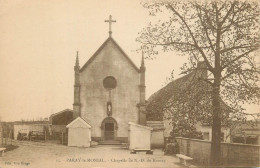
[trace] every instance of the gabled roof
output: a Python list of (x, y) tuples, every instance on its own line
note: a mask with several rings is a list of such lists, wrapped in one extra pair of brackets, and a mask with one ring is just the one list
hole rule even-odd
[(91, 125), (83, 119), (80, 117), (79, 117), (75, 119), (65, 127), (68, 128), (73, 128), (73, 125), (77, 123), (78, 122), (82, 123), (85, 127), (91, 128)]
[(122, 49), (116, 42), (112, 37), (109, 37), (98, 49), (92, 56), (84, 65), (80, 70), (81, 73), (96, 57), (100, 52), (107, 44), (110, 41), (114, 44), (128, 61), (138, 73), (140, 71), (139, 69), (132, 61)]

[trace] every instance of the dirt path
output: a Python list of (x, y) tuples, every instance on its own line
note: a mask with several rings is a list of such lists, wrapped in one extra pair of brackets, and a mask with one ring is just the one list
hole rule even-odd
[(165, 168), (169, 167), (173, 168), (178, 167), (183, 167), (178, 163), (178, 159), (172, 156), (164, 156), (162, 150), (154, 150), (154, 155), (147, 155), (144, 153), (130, 154), (130, 150), (124, 149), (120, 146), (98, 146), (94, 148), (84, 148), (70, 147), (54, 144), (50, 144), (31, 142), (19, 143), (17, 142), (15, 143), (20, 147), (12, 151), (7, 152), (4, 157), (0, 157), (0, 168), (19, 167), (17, 168), (23, 167), (44, 168), (48, 167), (59, 168), (59, 167), (66, 168), (111, 168), (118, 167), (127, 168), (125, 167), (133, 168), (137, 167), (140, 168), (144, 167), (155, 168)]

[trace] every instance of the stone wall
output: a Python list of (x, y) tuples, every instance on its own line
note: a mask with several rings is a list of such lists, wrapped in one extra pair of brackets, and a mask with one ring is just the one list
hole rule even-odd
[[(236, 166), (236, 165), (243, 166), (259, 166), (260, 164), (260, 146), (258, 145), (239, 144), (231, 143), (221, 143), (221, 157), (222, 163), (223, 165)], [(210, 155), (211, 141), (192, 139), (178, 137), (176, 139), (179, 145), (180, 149), (180, 153), (193, 158), (195, 162), (196, 162), (202, 165), (208, 165), (209, 163)]]
[(164, 131), (165, 129), (163, 121), (147, 121), (147, 126), (153, 128), (152, 134), (151, 137), (151, 147), (154, 148), (160, 148), (164, 147)]
[(154, 148), (163, 148), (164, 146), (164, 138), (163, 133), (164, 135), (164, 130), (154, 130), (152, 131), (151, 140), (151, 147)]

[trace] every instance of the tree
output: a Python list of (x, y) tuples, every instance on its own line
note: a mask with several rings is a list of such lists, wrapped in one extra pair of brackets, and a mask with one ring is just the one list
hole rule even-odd
[[(209, 93), (212, 107), (212, 134), (211, 157), (211, 165), (220, 165), (221, 119), (222, 114), (221, 105), (222, 101), (232, 109), (232, 113), (228, 115), (234, 118), (241, 119), (247, 115), (241, 105), (246, 102), (251, 103), (259, 103), (260, 91), (258, 84), (258, 79), (260, 72), (259, 65), (257, 65), (255, 59), (259, 50), (259, 14), (260, 14), (258, 2), (218, 0), (219, 1), (210, 0), (212, 1), (187, 1), (183, 2), (177, 1), (155, 1), (143, 3), (143, 6), (148, 9), (151, 16), (162, 16), (160, 20), (154, 24), (151, 23), (141, 31), (137, 41), (141, 42), (143, 51), (147, 53), (148, 57), (152, 58), (157, 55), (160, 49), (165, 52), (173, 50), (188, 56), (188, 63), (184, 64), (182, 68), (182, 73), (187, 74), (195, 70), (205, 69), (209, 72), (207, 78), (199, 79), (212, 87)], [(202, 68), (195, 65), (200, 61), (204, 61), (206, 66)]]

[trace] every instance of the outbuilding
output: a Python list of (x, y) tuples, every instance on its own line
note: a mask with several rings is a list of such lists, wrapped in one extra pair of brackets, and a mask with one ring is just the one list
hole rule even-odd
[(68, 146), (83, 147), (90, 147), (91, 137), (91, 128), (90, 124), (80, 117), (78, 117), (69, 124), (65, 127), (68, 129)]
[(151, 150), (151, 133), (153, 129), (153, 128), (141, 125), (131, 122), (128, 123), (129, 127), (129, 133), (128, 137), (129, 147), (130, 150), (139, 150), (137, 149), (146, 150)]

